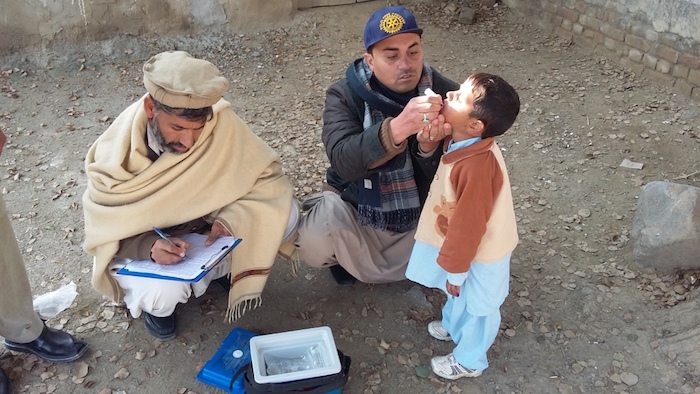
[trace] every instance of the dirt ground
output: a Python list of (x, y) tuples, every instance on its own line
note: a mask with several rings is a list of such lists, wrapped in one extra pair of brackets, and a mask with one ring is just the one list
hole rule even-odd
[[(475, 25), (459, 25), (449, 7), (410, 4), (424, 30), (425, 59), (444, 74), (460, 83), (475, 70), (501, 74), (519, 90), (523, 108), (514, 129), (499, 139), (509, 168), (522, 240), (513, 257), (511, 293), (502, 309), (502, 331), (489, 353), (490, 367), (477, 379), (448, 382), (427, 373), (431, 356), (449, 353), (451, 346), (428, 337), (426, 323), (439, 316), (443, 295), (406, 281), (387, 285), (337, 287), (327, 270), (302, 269), (297, 278), (284, 263), (277, 264), (265, 290), (263, 305), (232, 325), (224, 322), (225, 292), (214, 284), (205, 295), (178, 308), (180, 336), (164, 344), (152, 339), (140, 319), (132, 320), (124, 310), (105, 301), (90, 286), (91, 259), (80, 248), (84, 238), (81, 198), (85, 188), (84, 157), (91, 143), (125, 107), (143, 94), (141, 66), (148, 57), (163, 50), (180, 49), (213, 61), (232, 82), (227, 97), (239, 115), (280, 153), (300, 199), (320, 189), (327, 161), (320, 139), (324, 88), (342, 76), (349, 61), (362, 54), (362, 28), (370, 13), (385, 1), (300, 11), (292, 23), (275, 29), (232, 36), (213, 34), (171, 38), (115, 37), (109, 41), (18, 53), (0, 57), (0, 125), (10, 137), (0, 160), (0, 184), (27, 267), (35, 295), (42, 294), (74, 281), (80, 292), (72, 306), (47, 323), (79, 335), (92, 345), (88, 354), (76, 364), (60, 365), (40, 362), (34, 357), (3, 352), (0, 365), (12, 378), (18, 393), (217, 393), (221, 391), (197, 381), (194, 376), (235, 326), (263, 334), (324, 325), (331, 326), (338, 348), (353, 359), (346, 393), (700, 393), (700, 372), (663, 344), (676, 323), (666, 321), (668, 313), (700, 295), (696, 273), (658, 273), (638, 267), (631, 252), (630, 230), (640, 186), (657, 179), (699, 186), (699, 105), (541, 31), (503, 7), (479, 8)], [(642, 170), (620, 167), (623, 160), (644, 164)]]

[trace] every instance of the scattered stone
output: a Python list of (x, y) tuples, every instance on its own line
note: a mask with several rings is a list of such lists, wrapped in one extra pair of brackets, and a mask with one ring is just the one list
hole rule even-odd
[(700, 188), (691, 186), (659, 181), (649, 183), (642, 188), (638, 199), (637, 208), (633, 221), (631, 235), (634, 240), (633, 251), (636, 259), (642, 266), (663, 269), (700, 269), (700, 260), (696, 258), (700, 253), (700, 244), (697, 230), (700, 226), (700, 209), (696, 209), (700, 201)]
[(476, 16), (476, 12), (474, 9), (467, 7), (462, 7), (461, 11), (460, 11), (458, 19), (459, 23), (463, 24), (464, 25), (469, 25), (473, 24)]
[(638, 376), (632, 373), (627, 372), (623, 372), (619, 375), (621, 381), (628, 386), (633, 386), (637, 384), (639, 380)]
[(584, 369), (584, 368), (581, 364), (577, 363), (573, 363), (575, 364), (572, 364), (572, 368), (573, 372), (577, 374), (581, 373)]
[(419, 365), (415, 367), (415, 372), (418, 377), (423, 378), (428, 378), (431, 374), (431, 370), (423, 365)]

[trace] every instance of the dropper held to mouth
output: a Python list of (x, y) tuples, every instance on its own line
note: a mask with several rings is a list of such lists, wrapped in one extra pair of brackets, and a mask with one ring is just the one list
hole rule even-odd
[[(426, 88), (424, 92), (424, 95), (430, 97), (432, 96), (441, 97), (440, 95), (436, 93), (430, 88)], [(442, 113), (442, 108), (444, 108), (444, 104), (442, 98), (441, 99), (441, 108), (440, 113)]]

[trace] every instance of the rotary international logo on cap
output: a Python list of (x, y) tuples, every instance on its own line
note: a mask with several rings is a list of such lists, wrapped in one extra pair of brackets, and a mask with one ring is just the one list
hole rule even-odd
[(405, 19), (400, 15), (392, 12), (385, 15), (380, 21), (380, 29), (385, 32), (391, 34), (398, 32), (402, 29), (405, 23)]
[(418, 26), (414, 16), (409, 10), (402, 6), (393, 6), (380, 9), (373, 13), (365, 26), (363, 38), (366, 50), (377, 42), (397, 34), (408, 33), (414, 33), (421, 35), (423, 31)]

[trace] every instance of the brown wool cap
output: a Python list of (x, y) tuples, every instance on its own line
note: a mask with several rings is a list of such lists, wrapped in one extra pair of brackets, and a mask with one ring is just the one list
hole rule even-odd
[(143, 67), (144, 79), (144, 84), (147, 90), (155, 100), (172, 108), (197, 109), (211, 106), (218, 102), (228, 88), (229, 84), (228, 80), (221, 75), (217, 67), (208, 61), (192, 57), (189, 53), (182, 51), (168, 51), (155, 55), (148, 60)]

